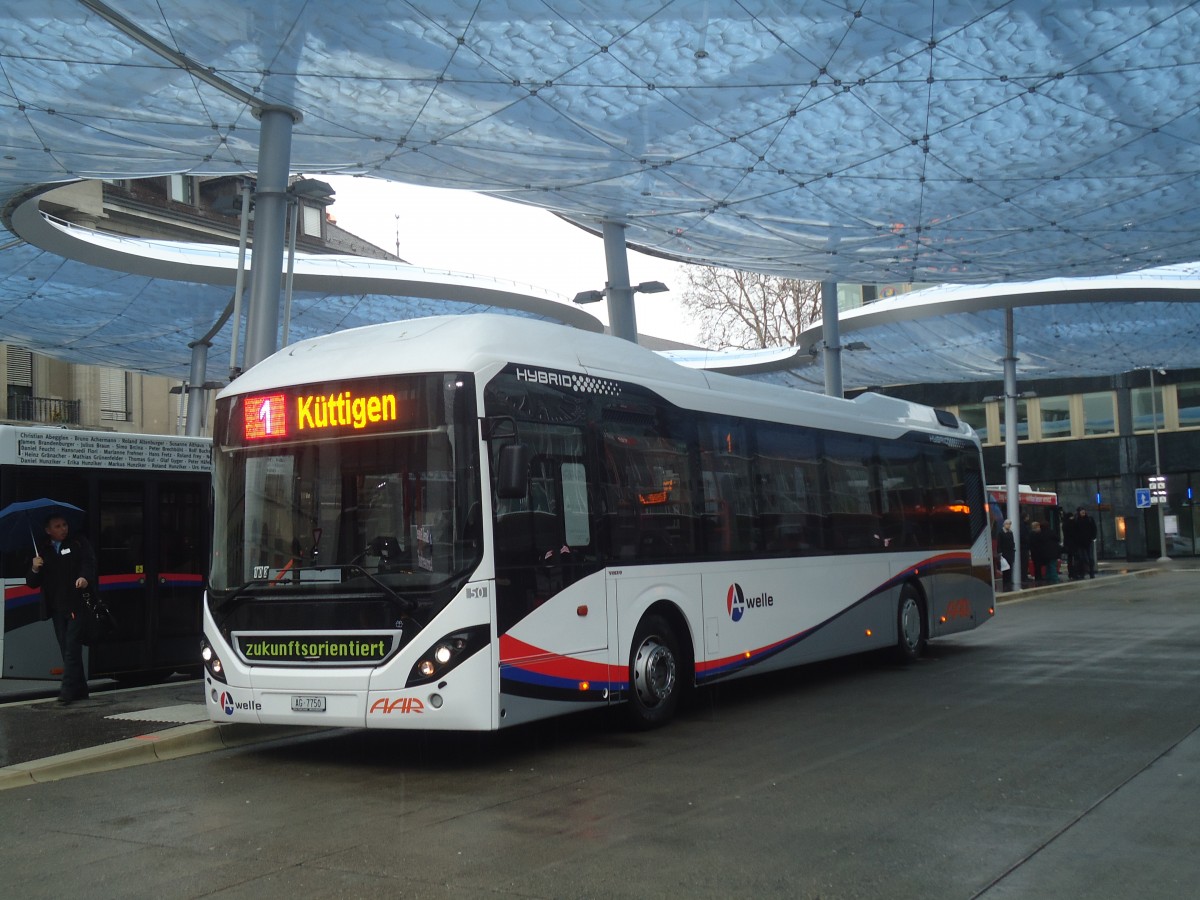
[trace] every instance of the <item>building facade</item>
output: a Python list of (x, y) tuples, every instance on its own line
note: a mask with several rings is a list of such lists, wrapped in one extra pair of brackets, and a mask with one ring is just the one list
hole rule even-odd
[[(1137, 490), (1150, 488), (1150, 479), (1160, 472), (1166, 479), (1165, 531), (1167, 552), (1172, 557), (1200, 556), (1200, 513), (1195, 498), (1200, 489), (1200, 370), (1155, 372), (1152, 390), (1150, 370), (1139, 370), (1106, 377), (1021, 382), (1017, 411), (1019, 482), (1041, 490), (1056, 491), (1063, 510), (1072, 511), (1083, 505), (1099, 526), (1098, 558), (1117, 560), (1156, 559), (1161, 551), (1157, 509), (1137, 506)], [(889, 388), (884, 392), (953, 411), (977, 430), (983, 443), (986, 475), (989, 483), (1006, 483), (1003, 381), (917, 385)]]
[[(188, 395), (179, 381), (102, 367), (67, 363), (4, 341), (0, 332), (0, 374), (6, 389), (0, 397), (0, 421), (21, 424), (49, 424), (137, 433), (170, 434), (184, 433)], [(253, 189), (253, 182), (240, 176), (198, 177), (175, 175), (154, 178), (75, 182), (49, 191), (39, 198), (43, 213), (69, 224), (108, 233), (137, 238), (229, 245), (239, 244), (243, 188)], [(339, 227), (329, 210), (335, 199), (331, 186), (315, 179), (293, 178), (291, 185), (296, 221), (296, 250), (308, 254), (341, 254), (400, 261), (398, 257)], [(246, 240), (253, 247), (253, 205)], [(204, 433), (211, 423), (211, 403)]]

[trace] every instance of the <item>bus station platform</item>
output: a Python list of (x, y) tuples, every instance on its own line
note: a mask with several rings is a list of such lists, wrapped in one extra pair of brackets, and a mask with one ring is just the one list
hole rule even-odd
[(0, 790), (261, 742), (302, 733), (305, 729), (239, 725), (218, 725), (207, 720), (200, 680), (190, 679), (143, 687), (123, 688), (109, 679), (89, 682), (90, 698), (65, 705), (57, 703), (58, 682), (0, 679)]
[[(201, 680), (181, 680), (146, 687), (124, 688), (109, 680), (90, 682), (90, 698), (63, 706), (57, 702), (58, 682), (0, 679), (0, 790), (289, 737), (314, 730), (283, 727), (215, 724), (206, 719)], [(1113, 578), (1130, 577), (1195, 565), (1182, 561), (1138, 563), (1100, 562), (1096, 579), (1023, 587), (1020, 591), (997, 592), (997, 604), (1004, 605), (1052, 592), (1082, 589), (1111, 582)]]

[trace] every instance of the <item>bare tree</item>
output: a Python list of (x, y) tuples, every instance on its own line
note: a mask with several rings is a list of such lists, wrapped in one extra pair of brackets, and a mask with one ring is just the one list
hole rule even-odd
[(683, 306), (698, 322), (701, 341), (707, 346), (748, 349), (795, 345), (804, 327), (822, 316), (821, 283), (717, 267), (694, 266), (688, 268), (687, 286), (681, 300)]

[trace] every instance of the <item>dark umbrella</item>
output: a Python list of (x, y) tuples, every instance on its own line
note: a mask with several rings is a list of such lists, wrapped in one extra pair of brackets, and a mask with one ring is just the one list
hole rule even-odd
[(86, 512), (72, 504), (48, 498), (32, 500), (12, 503), (0, 511), (0, 550), (7, 551), (20, 549), (26, 540), (31, 540), (35, 554), (37, 550), (36, 535), (43, 532), (46, 519), (51, 515), (62, 516), (72, 531), (81, 526)]

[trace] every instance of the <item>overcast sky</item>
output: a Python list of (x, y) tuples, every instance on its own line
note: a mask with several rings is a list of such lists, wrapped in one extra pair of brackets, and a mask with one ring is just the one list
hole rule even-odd
[[(330, 211), (339, 226), (419, 266), (483, 275), (535, 286), (564, 295), (567, 301), (581, 291), (604, 288), (607, 279), (603, 241), (543, 210), (464, 191), (426, 188), (372, 179), (343, 176), (321, 176), (337, 191)], [(636, 295), (637, 325), (641, 333), (693, 343), (697, 342), (695, 331), (675, 300), (685, 287), (684, 266), (630, 251), (628, 259), (631, 283), (660, 280), (671, 289), (666, 293)], [(607, 323), (606, 301), (584, 306), (586, 311)]]

